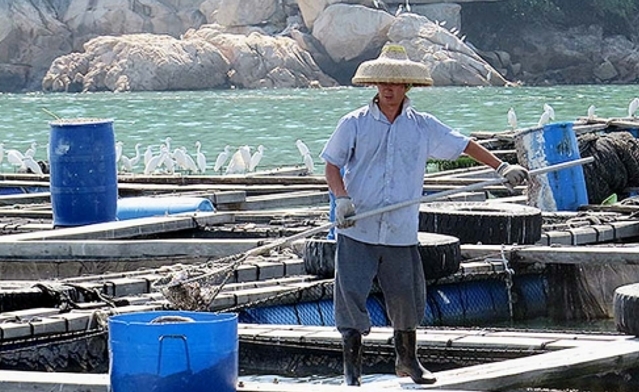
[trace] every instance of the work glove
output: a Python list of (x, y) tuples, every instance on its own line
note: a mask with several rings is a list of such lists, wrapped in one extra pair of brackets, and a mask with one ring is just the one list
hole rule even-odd
[(345, 220), (349, 217), (355, 215), (355, 207), (350, 197), (346, 196), (340, 196), (342, 197), (337, 197), (335, 201), (336, 205), (335, 212), (335, 219), (337, 223), (337, 228), (344, 229), (355, 225), (355, 220)]
[(511, 165), (506, 162), (502, 162), (496, 170), (499, 175), (507, 180), (508, 185), (512, 186), (516, 186), (521, 184), (529, 178), (528, 170), (523, 167), (519, 165)]

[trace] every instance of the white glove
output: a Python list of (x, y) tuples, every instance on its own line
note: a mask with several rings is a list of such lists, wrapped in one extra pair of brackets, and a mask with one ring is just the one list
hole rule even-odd
[(502, 162), (496, 170), (498, 174), (507, 180), (509, 186), (516, 186), (521, 184), (529, 178), (528, 170), (523, 167), (519, 165), (511, 165), (506, 162)]
[(346, 196), (340, 196), (342, 197), (337, 197), (335, 201), (336, 205), (335, 212), (335, 219), (337, 223), (337, 228), (344, 229), (355, 225), (355, 220), (345, 220), (349, 217), (355, 215), (355, 207), (350, 197)]

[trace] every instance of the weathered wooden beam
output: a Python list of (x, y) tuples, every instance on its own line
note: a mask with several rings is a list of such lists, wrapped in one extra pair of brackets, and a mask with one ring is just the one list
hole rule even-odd
[(191, 229), (201, 226), (228, 223), (233, 223), (233, 214), (213, 212), (198, 212), (187, 214), (179, 214), (163, 217), (152, 217), (110, 222), (38, 232), (0, 236), (0, 242), (64, 239), (105, 239), (132, 238), (155, 234), (172, 232)]
[(522, 246), (500, 245), (461, 245), (461, 251), (463, 259), (479, 259), (483, 257), (496, 257), (503, 251), (505, 256), (510, 262), (525, 263), (558, 264), (611, 265), (618, 264), (639, 265), (639, 247), (613, 247), (557, 246)]
[[(526, 357), (439, 372), (436, 373), (438, 383), (428, 386), (421, 386), (420, 389), (459, 388), (473, 390), (505, 390), (524, 387), (528, 388), (546, 386), (554, 382), (565, 381), (567, 376), (575, 378), (621, 371), (636, 367), (639, 362), (639, 340), (632, 339), (568, 349)], [(390, 382), (379, 382), (380, 386), (390, 384)]]

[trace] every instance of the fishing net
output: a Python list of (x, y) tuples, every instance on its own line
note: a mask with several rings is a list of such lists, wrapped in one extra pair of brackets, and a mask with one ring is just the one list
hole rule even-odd
[(240, 264), (249, 258), (247, 254), (230, 256), (215, 260), (211, 260), (203, 264), (186, 266), (180, 265), (175, 266), (163, 277), (155, 281), (154, 285), (171, 304), (174, 308), (179, 309), (197, 311), (207, 311), (215, 298), (230, 279)]
[(190, 265), (176, 265), (164, 270), (164, 276), (155, 281), (153, 285), (167, 300), (174, 308), (179, 309), (197, 311), (209, 311), (213, 302), (225, 285), (233, 278), (238, 267), (252, 258), (261, 257), (265, 255), (275, 256), (280, 252), (284, 253), (292, 251), (284, 249), (284, 246), (318, 233), (327, 231), (333, 223), (318, 226), (300, 233), (285, 238), (281, 238), (243, 253), (232, 255), (198, 264)]
[(639, 142), (630, 132), (611, 132), (604, 134), (587, 133), (578, 137), (579, 150), (582, 158), (591, 157), (596, 158), (593, 162), (583, 167), (588, 197), (590, 204), (599, 204), (612, 194), (617, 194), (620, 200), (628, 196), (626, 188), (639, 186)]

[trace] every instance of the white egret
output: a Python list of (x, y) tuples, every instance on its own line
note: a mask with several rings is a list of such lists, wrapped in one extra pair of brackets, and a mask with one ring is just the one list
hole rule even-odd
[(185, 146), (182, 146), (181, 149), (183, 152), (186, 166), (188, 171), (192, 173), (197, 173), (199, 170), (197, 165), (194, 160), (188, 152)]
[(141, 143), (136, 143), (135, 147), (135, 151), (136, 153), (134, 157), (130, 159), (131, 168), (134, 168), (139, 162), (141, 158), (141, 156), (139, 148), (141, 147)]
[(254, 171), (256, 167), (259, 163), (263, 156), (263, 153), (264, 149), (263, 145), (259, 145), (256, 152), (251, 156), (250, 163), (247, 170), (251, 172)]
[(40, 165), (36, 162), (32, 156), (24, 156), (22, 166), (23, 167), (38, 175), (42, 175), (44, 174)]
[(239, 150), (240, 154), (244, 162), (244, 165), (247, 170), (250, 165), (251, 159), (251, 153), (250, 148), (248, 145), (244, 145), (239, 148)]
[(34, 157), (36, 153), (37, 144), (36, 142), (32, 142), (30, 148), (29, 148), (25, 151), (24, 156)]
[(124, 154), (122, 154), (120, 158), (121, 168), (122, 168), (122, 172), (130, 172), (133, 170), (133, 166), (130, 159)]
[(201, 174), (205, 174), (207, 164), (207, 160), (205, 154), (201, 152), (201, 143), (200, 141), (196, 141), (196, 162), (199, 170)]
[(145, 165), (144, 174), (147, 175), (153, 174), (161, 164), (163, 162), (164, 158), (165, 151), (163, 150), (162, 149), (158, 155), (153, 155)]
[(550, 112), (548, 111), (544, 111), (540, 117), (538, 124), (539, 127), (541, 127), (549, 123), (550, 119)]
[(405, 8), (407, 12), (411, 12), (411, 7), (409, 3), (409, 0), (406, 0), (405, 4)]
[(4, 151), (4, 143), (0, 143), (0, 165), (4, 159), (5, 152)]
[(514, 108), (511, 107), (508, 111), (507, 116), (508, 123), (512, 128), (513, 130), (517, 129), (517, 117)]
[(122, 154), (123, 146), (123, 142), (121, 141), (117, 141), (115, 145), (115, 155), (116, 163), (119, 162), (120, 159)]
[(6, 156), (8, 161), (12, 166), (23, 167), (23, 165), (24, 155), (19, 151), (15, 149), (10, 149), (6, 151)]
[(401, 4), (399, 4), (397, 9), (395, 13), (395, 16), (399, 16), (403, 11), (403, 5)]
[(554, 120), (555, 118), (555, 112), (553, 107), (546, 103), (543, 106), (543, 108), (544, 112), (548, 112), (549, 114), (549, 118), (550, 120)]
[(165, 145), (161, 147), (161, 150), (163, 158), (161, 162), (161, 164), (165, 166), (167, 170), (168, 173), (173, 174), (175, 171), (175, 162), (167, 146), (166, 147)]
[(639, 109), (639, 98), (634, 98), (630, 103), (628, 109), (628, 116), (631, 117), (635, 117), (635, 114), (638, 109)]
[(304, 154), (303, 161), (305, 166), (307, 170), (308, 174), (312, 174), (314, 171), (314, 164), (313, 159), (310, 153), (305, 155)]
[(298, 139), (295, 143), (302, 157), (303, 157), (308, 154), (310, 154), (310, 150), (309, 149), (306, 145), (305, 143)]
[(230, 149), (232, 148), (228, 145), (224, 146), (224, 151), (219, 154), (216, 160), (214, 167), (214, 171), (217, 172), (220, 170), (228, 158), (230, 154)]
[(152, 146), (148, 146), (144, 154), (144, 161), (145, 167), (149, 162), (152, 157), (153, 157)]
[(188, 166), (186, 157), (184, 151), (179, 148), (175, 148), (174, 152), (172, 153), (172, 157), (180, 168), (185, 171), (189, 169)]
[(243, 158), (242, 155), (241, 149), (238, 149), (232, 156), (226, 169), (225, 174), (242, 174), (246, 172), (247, 167)]
[(594, 119), (596, 117), (595, 110), (596, 112), (596, 108), (594, 105), (590, 105), (587, 111), (587, 118), (590, 120)]

